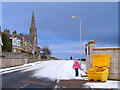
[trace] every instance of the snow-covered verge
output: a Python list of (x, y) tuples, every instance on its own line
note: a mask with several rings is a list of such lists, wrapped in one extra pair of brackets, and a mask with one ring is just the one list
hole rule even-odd
[(120, 87), (118, 85), (119, 82), (120, 84), (120, 81), (107, 80), (106, 82), (98, 82), (100, 83), (96, 82), (88, 82), (84, 85), (88, 85), (92, 88), (119, 88), (120, 89)]
[(39, 62), (28, 63), (30, 64), (25, 64), (18, 66), (11, 67), (5, 68), (1, 68), (0, 70), (0, 74), (10, 73), (15, 71), (27, 69), (34, 66), (35, 65), (43, 63), (45, 61), (37, 61)]

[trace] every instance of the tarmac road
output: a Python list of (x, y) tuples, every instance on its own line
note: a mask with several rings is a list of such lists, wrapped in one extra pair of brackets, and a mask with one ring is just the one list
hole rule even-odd
[[(14, 90), (22, 90), (20, 89), (25, 90), (23, 89), (27, 90), (25, 89), (32, 90), (30, 89), (34, 90), (38, 89), (39, 90), (43, 90), (41, 89), (48, 90), (57, 90), (59, 87), (60, 89), (67, 88), (89, 88), (91, 87), (87, 86), (82, 85), (88, 81), (85, 80), (63, 80), (59, 79), (61, 80), (51, 81), (50, 79), (46, 78), (42, 78), (40, 79), (39, 77), (39, 79), (35, 77), (32, 77), (35, 71), (35, 69), (31, 69), (31, 67), (30, 67), (26, 69), (28, 69), (30, 68), (30, 72), (29, 70), (25, 72), (20, 72), (23, 70), (15, 71), (10, 73), (6, 73), (2, 74), (2, 87), (3, 89), (1, 90), (9, 90), (7, 89)], [(55, 66), (54, 68), (58, 67), (59, 66)], [(45, 68), (41, 68), (40, 70), (44, 69)], [(51, 66), (53, 65), (48, 65)], [(38, 65), (39, 67), (39, 64)], [(62, 73), (61, 74), (62, 76)]]
[(37, 89), (39, 89), (40, 90), (44, 88), (45, 89), (46, 88), (50, 90), (53, 89), (56, 83), (56, 81), (52, 81), (48, 79), (44, 78), (45, 79), (38, 79), (34, 77), (31, 77), (31, 75), (32, 75), (34, 71), (30, 71), (24, 72), (17, 71), (15, 72), (4, 74), (2, 76), (2, 90), (9, 90), (7, 89), (13, 90), (11, 89), (15, 90), (28, 89), (34, 89), (32, 90)]
[[(44, 89), (43, 90), (57, 90), (58, 87), (60, 89), (60, 88), (63, 89), (65, 85), (66, 88), (83, 88), (83, 87), (82, 83), (87, 81), (73, 80), (64, 80), (66, 81), (62, 80), (62, 82), (60, 79), (59, 83), (56, 83), (56, 81), (52, 81), (46, 78), (42, 79), (38, 79), (34, 77), (31, 77), (31, 75), (32, 75), (34, 71), (30, 71), (24, 72), (17, 71), (15, 72), (4, 74), (2, 76), (2, 90), (10, 90), (8, 89), (13, 90), (24, 90), (28, 89), (26, 90), (32, 90), (30, 89), (35, 90), (37, 89), (40, 90)], [(55, 88), (56, 84), (57, 86), (57, 88), (56, 89)]]

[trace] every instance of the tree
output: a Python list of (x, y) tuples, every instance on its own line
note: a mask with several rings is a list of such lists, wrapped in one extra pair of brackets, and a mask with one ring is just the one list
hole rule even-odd
[(3, 52), (11, 52), (12, 50), (12, 40), (7, 37), (6, 35), (2, 34), (2, 40), (3, 44), (2, 49)]
[(51, 55), (51, 51), (48, 47), (45, 47), (41, 48), (41, 50), (44, 54), (49, 55)]

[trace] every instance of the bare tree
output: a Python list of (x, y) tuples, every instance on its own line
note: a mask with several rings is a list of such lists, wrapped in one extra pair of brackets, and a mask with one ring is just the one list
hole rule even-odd
[(44, 54), (49, 55), (51, 55), (51, 51), (48, 47), (45, 47), (41, 48), (41, 50)]

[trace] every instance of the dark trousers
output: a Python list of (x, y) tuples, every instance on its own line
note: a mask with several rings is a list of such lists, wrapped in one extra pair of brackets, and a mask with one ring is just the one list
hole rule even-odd
[(78, 69), (75, 69), (75, 76), (77, 77), (79, 74)]

